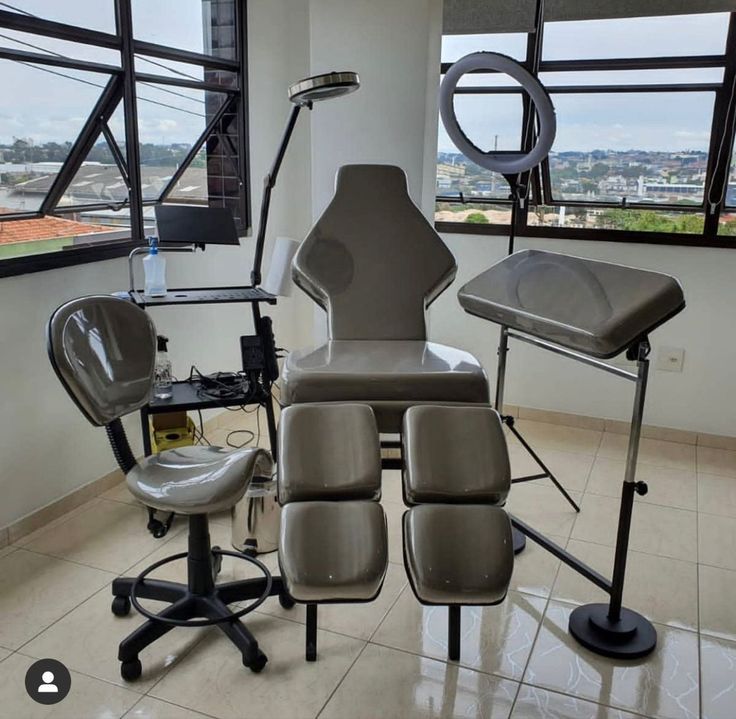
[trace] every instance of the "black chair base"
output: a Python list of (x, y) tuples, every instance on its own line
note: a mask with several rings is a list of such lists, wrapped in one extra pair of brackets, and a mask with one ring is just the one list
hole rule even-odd
[(133, 590), (136, 598), (167, 602), (169, 606), (143, 623), (119, 644), (118, 658), (121, 663), (121, 677), (128, 682), (140, 678), (142, 670), (139, 654), (145, 648), (177, 626), (199, 626), (210, 624), (217, 626), (225, 633), (241, 652), (243, 664), (254, 672), (261, 672), (269, 659), (260, 649), (256, 639), (242, 622), (227, 608), (230, 603), (260, 599), (270, 584), (269, 596), (278, 595), (283, 608), (293, 607), (293, 600), (286, 594), (280, 577), (265, 576), (216, 585), (215, 580), (221, 558), (218, 548), (211, 549), (206, 515), (194, 515), (190, 517), (189, 550), (186, 555), (188, 567), (188, 584), (137, 577), (116, 578), (112, 584), (112, 612), (117, 616), (126, 616), (130, 611)]

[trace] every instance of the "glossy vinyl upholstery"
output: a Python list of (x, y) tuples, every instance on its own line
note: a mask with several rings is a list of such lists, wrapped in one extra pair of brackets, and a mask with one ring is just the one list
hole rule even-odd
[(405, 513), (403, 521), (405, 563), (409, 579), (416, 596), (422, 603), (446, 605), (460, 604), (479, 605), (497, 604), (505, 599), (513, 569), (513, 548), (510, 519), (502, 508), (488, 505), (426, 504), (414, 507)]
[(456, 265), (452, 255), (434, 229), (410, 199), (405, 174), (399, 167), (384, 165), (346, 165), (338, 171), (335, 196), (300, 247), (293, 261), (293, 280), (327, 311), (329, 341), (315, 349), (290, 352), (284, 365), (283, 396), (287, 404), (310, 402), (367, 402), (375, 410), (380, 432), (398, 432), (405, 408), (420, 403), (489, 403), (488, 383), (481, 364), (469, 353), (426, 340), (425, 308), (455, 279)]
[(325, 405), (321, 404), (307, 404), (288, 407), (282, 411), (279, 427), (280, 436), (278, 470), (279, 500), (281, 504), (305, 500), (375, 499), (380, 497), (381, 478), (380, 447), (374, 414), (369, 406), (361, 404)]
[(68, 393), (91, 423), (102, 426), (145, 405), (149, 400), (154, 368), (156, 341), (155, 327), (147, 314), (129, 301), (103, 295), (84, 297), (70, 301), (58, 308), (50, 318), (47, 329), (49, 355), (53, 366)]
[(426, 405), (409, 408), (404, 416), (402, 437), (404, 464), (404, 497), (408, 504), (428, 502), (504, 504), (511, 485), (510, 465), (506, 441), (498, 413), (489, 407), (442, 407)]
[(461, 288), (458, 294), (459, 303), (469, 313), (598, 358), (609, 358), (624, 351), (634, 342), (682, 310), (685, 304), (682, 288), (676, 279), (668, 275), (620, 265), (536, 250), (522, 250), (504, 259), (476, 277)]
[(126, 475), (127, 487), (135, 497), (148, 506), (165, 511), (173, 511), (180, 514), (200, 514), (222, 511), (235, 505), (243, 496), (252, 476), (270, 477), (272, 472), (272, 460), (267, 451), (255, 447), (231, 451), (211, 446), (193, 446), (173, 449), (145, 458)]
[(406, 176), (401, 168), (387, 165), (345, 165), (337, 173), (335, 196), (300, 247), (293, 261), (293, 280), (328, 312), (329, 338), (335, 340), (422, 340), (426, 338), (425, 309), (455, 278), (456, 261), (432, 226), (412, 201), (407, 190)]
[(379, 593), (387, 569), (388, 549), (386, 520), (382, 507), (374, 501), (296, 501), (285, 506), (282, 513), (279, 559), (282, 575), (289, 595), (299, 602), (371, 601)]
[(413, 404), (429, 402), (444, 403), (487, 403), (489, 399), (487, 378), (482, 367), (470, 353), (451, 347), (431, 342), (406, 340), (375, 341), (337, 340), (328, 342), (315, 350), (291, 352), (287, 359), (284, 375), (284, 401), (288, 404), (308, 402), (368, 402), (377, 414), (381, 431), (398, 431), (403, 412)]

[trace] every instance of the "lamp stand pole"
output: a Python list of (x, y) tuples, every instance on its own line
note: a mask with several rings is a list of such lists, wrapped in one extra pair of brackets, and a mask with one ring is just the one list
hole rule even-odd
[(253, 268), (251, 274), (251, 284), (255, 287), (259, 286), (262, 281), (261, 271), (270, 203), (272, 191), (276, 183), (277, 177), (300, 112), (303, 107), (312, 108), (312, 102), (307, 102), (303, 104), (294, 104), (291, 110), (287, 122), (277, 153), (270, 171), (264, 178), (259, 224), (255, 250)]

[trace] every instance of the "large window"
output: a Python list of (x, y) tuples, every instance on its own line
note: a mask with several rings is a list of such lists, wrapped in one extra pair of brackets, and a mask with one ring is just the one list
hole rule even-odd
[(0, 3), (0, 163), (0, 275), (15, 274), (118, 256), (141, 244), (154, 229), (154, 206), (165, 202), (229, 207), (242, 231), (249, 227), (245, 42), (245, 0), (12, 0)]
[[(517, 219), (516, 232), (536, 236), (732, 246), (736, 232), (736, 154), (732, 157), (736, 63), (736, 14), (707, 14), (596, 20), (545, 22), (542, 33), (450, 36), (443, 37), (442, 72), (466, 53), (484, 49), (512, 55), (536, 73), (550, 93), (556, 110), (558, 129), (554, 145), (539, 170), (521, 178), (529, 197)], [(507, 233), (511, 215), (508, 183), (502, 177), (476, 167), (456, 150), (440, 126), (438, 150), (436, 224), (446, 232)], [(455, 97), (456, 113), (465, 132), (481, 149), (517, 149), (524, 146), (523, 135), (529, 104), (525, 93), (512, 81), (495, 73), (465, 75)]]

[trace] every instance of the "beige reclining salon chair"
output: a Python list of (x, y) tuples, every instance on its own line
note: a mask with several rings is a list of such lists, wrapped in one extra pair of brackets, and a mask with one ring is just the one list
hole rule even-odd
[(399, 167), (383, 165), (346, 165), (338, 171), (335, 196), (300, 247), (293, 261), (293, 280), (327, 312), (329, 340), (315, 349), (290, 352), (284, 367), (283, 396), (286, 405), (314, 402), (357, 402), (371, 405), (382, 433), (400, 433), (403, 413), (412, 405), (488, 404), (489, 398), (488, 382), (482, 366), (470, 353), (449, 346), (427, 341), (425, 310), (452, 283), (456, 273), (456, 263), (448, 248), (408, 195), (405, 173)]

